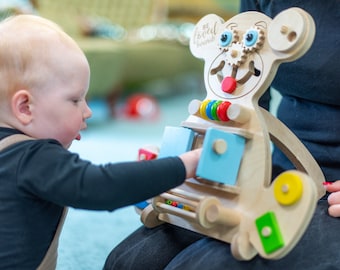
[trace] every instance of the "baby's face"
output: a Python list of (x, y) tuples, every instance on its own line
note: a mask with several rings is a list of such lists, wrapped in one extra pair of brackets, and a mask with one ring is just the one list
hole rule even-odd
[(46, 62), (50, 69), (47, 73), (48, 75), (44, 84), (43, 88), (33, 92), (33, 122), (34, 128), (32, 128), (33, 135), (38, 138), (52, 138), (58, 140), (65, 148), (69, 147), (74, 139), (80, 140), (80, 131), (86, 128), (86, 120), (90, 117), (92, 113), (86, 102), (85, 97), (88, 92), (90, 72), (88, 63), (84, 55), (77, 50), (67, 48), (60, 46), (55, 49), (52, 57)]

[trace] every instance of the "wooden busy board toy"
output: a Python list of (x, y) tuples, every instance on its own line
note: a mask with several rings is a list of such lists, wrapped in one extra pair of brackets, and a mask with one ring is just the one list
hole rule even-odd
[[(302, 9), (292, 7), (282, 12), (272, 19), (261, 13), (255, 12), (247, 12), (239, 14), (226, 21), (214, 14), (207, 15), (197, 23), (190, 41), (190, 48), (193, 55), (205, 61), (204, 77), (207, 94), (205, 100), (194, 100), (188, 105), (189, 117), (178, 127), (166, 127), (158, 157), (177, 155), (195, 148), (203, 147), (195, 179), (187, 179), (184, 184), (152, 199), (152, 203), (142, 211), (141, 218), (146, 227), (153, 227), (166, 222), (230, 243), (233, 256), (240, 260), (249, 260), (258, 254), (266, 259), (277, 259), (286, 255), (297, 243), (307, 228), (315, 209), (317, 201), (325, 192), (322, 184), (324, 177), (317, 163), (303, 145), (288, 128), (268, 112), (258, 106), (258, 100), (270, 85), (280, 63), (292, 61), (302, 56), (310, 47), (314, 39), (315, 29), (312, 17)], [(295, 165), (296, 170), (285, 171), (272, 181), (271, 176), (271, 142), (278, 146)]]

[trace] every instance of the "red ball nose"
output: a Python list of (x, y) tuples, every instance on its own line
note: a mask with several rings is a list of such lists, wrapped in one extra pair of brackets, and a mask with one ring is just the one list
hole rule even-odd
[(236, 78), (229, 77), (225, 77), (222, 82), (221, 86), (223, 91), (230, 94), (234, 92), (236, 88), (237, 83), (235, 79)]

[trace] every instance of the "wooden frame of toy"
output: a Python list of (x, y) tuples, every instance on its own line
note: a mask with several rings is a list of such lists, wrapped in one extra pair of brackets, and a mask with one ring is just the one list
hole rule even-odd
[[(203, 148), (195, 179), (188, 179), (180, 186), (153, 198), (151, 203), (141, 213), (142, 222), (149, 228), (167, 222), (231, 244), (232, 255), (239, 260), (249, 260), (258, 254), (266, 259), (279, 259), (286, 255), (297, 243), (305, 231), (312, 217), (317, 201), (325, 192), (322, 184), (324, 177), (318, 165), (306, 148), (288, 128), (270, 113), (258, 106), (258, 100), (270, 85), (280, 64), (298, 59), (309, 49), (314, 39), (315, 29), (312, 17), (301, 8), (291, 8), (281, 12), (273, 19), (261, 13), (251, 11), (239, 14), (226, 21), (213, 13), (204, 17), (197, 23), (190, 41), (190, 49), (193, 55), (204, 60), (204, 78), (207, 95), (204, 100), (192, 100), (188, 106), (189, 116), (179, 127), (166, 127), (158, 157), (177, 155), (199, 147)], [(293, 163), (297, 169), (284, 172), (272, 180), (271, 143), (279, 147)]]

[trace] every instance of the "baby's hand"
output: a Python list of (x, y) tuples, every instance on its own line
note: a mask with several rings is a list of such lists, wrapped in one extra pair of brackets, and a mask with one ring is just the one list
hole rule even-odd
[(202, 149), (200, 148), (185, 153), (179, 156), (182, 160), (184, 164), (186, 171), (186, 179), (191, 178), (196, 176), (196, 171), (198, 163), (201, 153)]
[(325, 182), (324, 185), (327, 191), (331, 193), (328, 198), (329, 207), (328, 210), (329, 215), (335, 217), (340, 217), (340, 180), (338, 180), (332, 183), (330, 182)]

